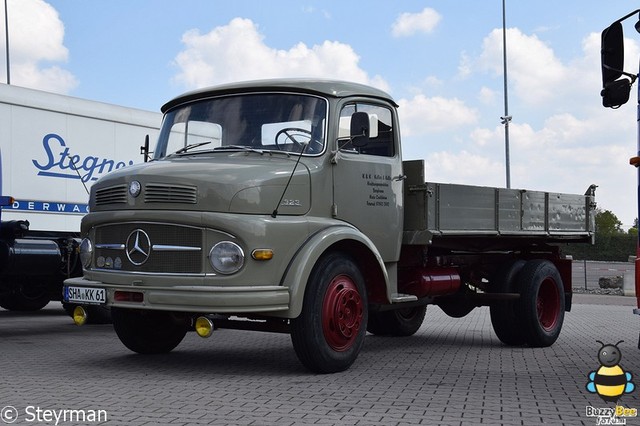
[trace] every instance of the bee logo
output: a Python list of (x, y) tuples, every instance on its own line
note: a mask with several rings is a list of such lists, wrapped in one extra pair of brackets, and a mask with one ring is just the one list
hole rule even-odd
[(596, 341), (602, 345), (598, 353), (598, 359), (601, 365), (597, 371), (590, 372), (588, 376), (589, 380), (585, 388), (591, 393), (596, 393), (606, 402), (617, 402), (620, 397), (625, 393), (631, 393), (635, 388), (635, 384), (631, 382), (632, 374), (623, 370), (619, 364), (622, 358), (622, 355), (618, 345), (624, 341), (620, 341), (614, 345), (610, 344), (605, 344), (600, 341)]

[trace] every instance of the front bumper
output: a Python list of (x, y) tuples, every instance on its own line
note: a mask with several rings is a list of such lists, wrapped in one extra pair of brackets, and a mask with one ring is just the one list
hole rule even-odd
[[(93, 281), (80, 277), (65, 280), (64, 284), (66, 293), (66, 287), (100, 288), (106, 290), (107, 294), (105, 306), (114, 307), (200, 313), (207, 314), (212, 313), (235, 314), (280, 312), (288, 310), (290, 298), (288, 288), (280, 286), (244, 286), (240, 287), (198, 286), (155, 287), (149, 286), (139, 287), (108, 284), (98, 281)], [(143, 298), (142, 302), (131, 302), (115, 301), (115, 291), (143, 293)]]

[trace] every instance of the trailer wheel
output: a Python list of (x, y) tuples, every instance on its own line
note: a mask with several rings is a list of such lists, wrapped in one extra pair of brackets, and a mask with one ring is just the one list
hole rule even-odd
[(368, 313), (367, 300), (363, 276), (355, 263), (348, 255), (338, 252), (334, 252), (322, 257), (314, 267), (305, 292), (304, 301), (301, 315), (291, 321), (291, 338), (296, 354), (304, 366), (315, 373), (331, 373), (346, 370), (356, 359), (364, 343)]
[(422, 325), (426, 312), (426, 306), (420, 306), (422, 307), (405, 308), (388, 311), (369, 313), (369, 317), (367, 325), (367, 331), (375, 335), (402, 336), (410, 336), (416, 333)]
[(548, 260), (533, 260), (526, 263), (518, 277), (521, 284), (521, 298), (520, 302), (521, 312), (521, 322), (527, 345), (534, 347), (546, 347), (551, 345), (557, 340), (563, 324), (565, 308), (564, 288), (558, 269)]
[(144, 310), (114, 308), (110, 309), (114, 329), (120, 340), (128, 349), (141, 354), (152, 354), (167, 353), (174, 349), (183, 339), (187, 331), (186, 324), (169, 312), (150, 311)]
[[(518, 300), (506, 300), (493, 303), (490, 307), (490, 316), (492, 325), (495, 333), (502, 343), (512, 346), (518, 346), (525, 343), (525, 338), (520, 321), (518, 307)], [(518, 275), (526, 263), (524, 260), (518, 260), (514, 262), (508, 262), (498, 269), (491, 280), (492, 285), (495, 293), (520, 293), (518, 279)]]
[(20, 284), (6, 293), (0, 294), (0, 307), (12, 311), (21, 311), (25, 312), (30, 311), (37, 311), (45, 307), (50, 301), (50, 297), (46, 289), (35, 288), (31, 290), (25, 291)]

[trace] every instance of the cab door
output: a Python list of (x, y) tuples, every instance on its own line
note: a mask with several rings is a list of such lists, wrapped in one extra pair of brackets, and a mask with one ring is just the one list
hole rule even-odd
[[(336, 150), (333, 159), (333, 216), (354, 225), (374, 243), (385, 262), (396, 262), (399, 258), (403, 226), (403, 176), (396, 115), (391, 107), (362, 102), (344, 104), (340, 113), (340, 122)], [(352, 115), (356, 112), (366, 112), (369, 116), (369, 139), (363, 146), (354, 146), (349, 136)]]

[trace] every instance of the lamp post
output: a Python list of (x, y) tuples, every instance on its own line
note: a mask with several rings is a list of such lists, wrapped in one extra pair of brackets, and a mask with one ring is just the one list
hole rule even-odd
[(8, 14), (7, 1), (9, 0), (4, 0), (4, 4), (5, 26), (5, 33), (6, 55), (6, 66), (7, 80), (7, 84), (10, 85), (10, 64), (9, 43), (9, 39), (8, 18)]
[(503, 64), (504, 86), (504, 116), (500, 117), (501, 121), (505, 128), (505, 155), (506, 177), (506, 187), (511, 189), (510, 168), (510, 160), (509, 137), (509, 124), (512, 119), (508, 112), (508, 99), (507, 76), (507, 57), (506, 34), (506, 21), (505, 0), (502, 1), (503, 35)]

